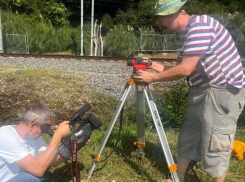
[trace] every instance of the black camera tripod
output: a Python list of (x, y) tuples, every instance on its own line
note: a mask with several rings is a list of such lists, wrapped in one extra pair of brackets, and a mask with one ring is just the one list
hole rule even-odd
[[(139, 152), (143, 153), (143, 149), (145, 145), (145, 117), (144, 119), (145, 113), (145, 100), (146, 100), (149, 107), (150, 112), (156, 129), (158, 134), (159, 138), (167, 163), (172, 179), (175, 182), (179, 182), (179, 178), (178, 178), (176, 170), (177, 170), (177, 166), (174, 162), (165, 134), (160, 118), (153, 96), (152, 92), (149, 86), (149, 85), (144, 86), (143, 84), (141, 91), (138, 85), (136, 85), (136, 112), (137, 132), (137, 142), (135, 142), (139, 149)], [(100, 160), (100, 156), (110, 135), (113, 128), (127, 98), (131, 88), (134, 83), (134, 79), (130, 78), (125, 88), (125, 90), (122, 97), (119, 102), (118, 106), (112, 119), (109, 125), (106, 133), (103, 139), (97, 154), (91, 167), (88, 174), (87, 180), (82, 180), (88, 182), (91, 177), (96, 165)], [(148, 95), (148, 91), (150, 95), (150, 100), (148, 96)], [(147, 91), (146, 89), (147, 86)]]

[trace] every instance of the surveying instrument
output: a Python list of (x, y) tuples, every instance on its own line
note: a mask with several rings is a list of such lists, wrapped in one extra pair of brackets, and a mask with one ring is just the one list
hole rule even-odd
[[(139, 153), (143, 153), (143, 149), (145, 146), (145, 101), (146, 99), (153, 121), (156, 129), (166, 161), (173, 181), (175, 182), (179, 182), (179, 178), (178, 178), (176, 170), (177, 170), (177, 166), (174, 162), (165, 134), (160, 118), (153, 96), (152, 92), (149, 85), (142, 85), (141, 90), (136, 83), (136, 112), (137, 134), (137, 142), (134, 144), (139, 148)], [(94, 158), (94, 161), (89, 171), (88, 176), (86, 181), (88, 182), (91, 177), (97, 163), (100, 162), (100, 156), (110, 135), (113, 128), (127, 98), (129, 94), (131, 88), (134, 84), (133, 78), (130, 78), (126, 85), (125, 90), (122, 97), (119, 102), (118, 106), (112, 119), (109, 124), (108, 128), (97, 153)], [(136, 60), (131, 60), (127, 62), (127, 66), (133, 66), (133, 74), (136, 75), (138, 70), (144, 70), (149, 69), (151, 65), (151, 61), (147, 59), (139, 58), (134, 59)], [(149, 92), (150, 98), (147, 96)]]

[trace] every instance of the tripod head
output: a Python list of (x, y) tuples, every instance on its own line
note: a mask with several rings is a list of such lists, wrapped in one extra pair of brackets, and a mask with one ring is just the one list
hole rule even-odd
[(139, 58), (135, 58), (137, 59), (129, 60), (127, 62), (127, 66), (133, 66), (133, 74), (135, 75), (137, 74), (137, 70), (143, 70), (150, 69), (151, 64), (152, 66), (152, 61), (149, 59)]

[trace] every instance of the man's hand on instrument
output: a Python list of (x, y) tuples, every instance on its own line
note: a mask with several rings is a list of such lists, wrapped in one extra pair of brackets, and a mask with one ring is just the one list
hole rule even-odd
[(61, 138), (66, 136), (70, 134), (70, 124), (69, 126), (70, 121), (62, 121), (64, 122), (60, 123), (57, 129), (54, 134), (55, 134), (61, 137)]
[(138, 70), (137, 73), (137, 75), (133, 76), (135, 83), (139, 85), (143, 85), (151, 83), (154, 81), (154, 75), (156, 74), (140, 70)]

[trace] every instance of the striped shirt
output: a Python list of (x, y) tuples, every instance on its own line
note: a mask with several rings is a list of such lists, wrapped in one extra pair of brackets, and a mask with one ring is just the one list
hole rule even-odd
[(214, 19), (206, 15), (199, 15), (197, 16), (193, 16), (191, 17), (187, 28), (187, 32), (182, 41), (180, 46), (179, 53), (178, 61), (181, 61), (183, 56), (188, 55), (201, 55), (201, 59), (189, 77), (190, 85), (194, 86), (199, 87), (203, 85), (208, 82), (212, 84), (219, 85), (230, 85), (236, 87), (240, 89), (245, 87), (245, 78), (240, 57), (234, 42), (231, 36), (224, 26)]

